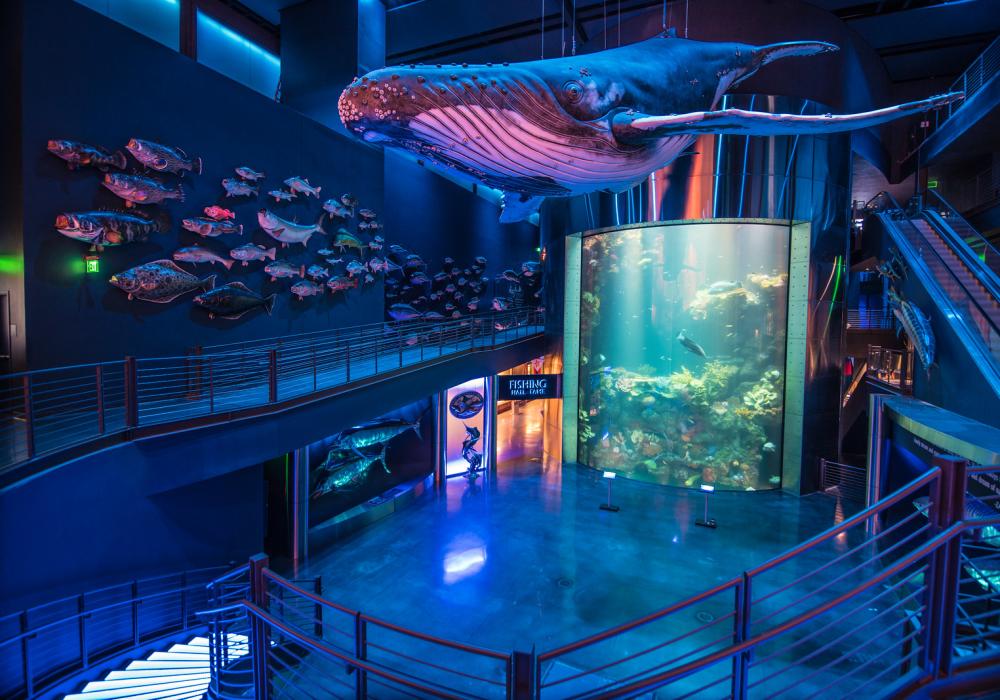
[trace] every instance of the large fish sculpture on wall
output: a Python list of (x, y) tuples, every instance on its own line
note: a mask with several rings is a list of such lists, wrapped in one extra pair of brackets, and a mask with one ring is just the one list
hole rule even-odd
[(568, 197), (595, 191), (623, 191), (686, 152), (700, 133), (773, 136), (836, 132), (864, 128), (947, 104), (962, 96), (954, 93), (862, 113), (838, 115), (780, 114), (733, 109), (716, 110), (722, 95), (770, 62), (787, 57), (816, 55), (836, 51), (838, 46), (820, 41), (799, 41), (760, 46), (679, 39), (664, 35), (633, 44), (585, 55), (506, 64), (447, 66), (396, 66), (373, 71), (349, 84), (337, 105), (343, 124), (362, 140), (408, 151), (432, 165), (505, 192), (501, 222), (519, 221), (531, 215), (545, 197)]

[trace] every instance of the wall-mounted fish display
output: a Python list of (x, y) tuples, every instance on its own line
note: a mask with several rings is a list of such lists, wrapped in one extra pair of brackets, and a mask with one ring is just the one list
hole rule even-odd
[(70, 140), (57, 139), (47, 141), (47, 150), (51, 153), (64, 160), (70, 170), (75, 170), (83, 166), (90, 166), (105, 171), (113, 167), (124, 171), (127, 165), (126, 156), (120, 151), (112, 152), (101, 146), (96, 146)]
[(396, 321), (401, 321), (414, 320), (421, 317), (421, 312), (409, 304), (398, 303), (392, 305), (388, 311), (389, 316)]
[(315, 499), (331, 491), (338, 491), (351, 490), (361, 485), (367, 478), (369, 471), (375, 463), (380, 463), (387, 474), (391, 473), (386, 462), (384, 446), (377, 454), (369, 455), (357, 452), (346, 452), (335, 448), (319, 468), (330, 473), (322, 478), (312, 493), (310, 498)]
[(346, 248), (353, 248), (357, 250), (359, 254), (363, 252), (365, 246), (360, 239), (343, 228), (339, 228), (331, 245), (338, 248), (342, 254)]
[(200, 246), (194, 245), (176, 250), (172, 255), (173, 260), (180, 262), (186, 262), (195, 264), (202, 263), (213, 264), (217, 262), (222, 264), (226, 269), (230, 269), (235, 261), (224, 258), (210, 249)]
[(235, 219), (235, 213), (225, 208), (216, 205), (212, 205), (204, 208), (203, 212), (207, 217), (217, 221), (230, 219)]
[(307, 180), (299, 176), (294, 176), (285, 180), (284, 183), (291, 191), (303, 194), (307, 196), (313, 196), (318, 198), (322, 187), (312, 187)]
[(511, 307), (511, 299), (504, 297), (495, 297), (492, 302), (491, 308), (495, 311), (505, 311)]
[(358, 225), (359, 232), (360, 231), (371, 233), (371, 232), (381, 230), (384, 226), (382, 224), (376, 221), (361, 221)]
[(416, 434), (417, 438), (421, 438), (419, 419), (412, 422), (401, 419), (394, 418), (390, 419), (379, 419), (358, 425), (338, 433), (333, 439), (333, 443), (340, 449), (359, 451), (378, 445), (384, 445), (400, 435), (411, 430)]
[(103, 178), (102, 185), (126, 202), (126, 207), (130, 207), (136, 204), (155, 204), (169, 199), (184, 200), (185, 196), (180, 184), (173, 186), (167, 185), (154, 179), (136, 175), (109, 172)]
[(241, 166), (234, 169), (236, 173), (241, 179), (253, 182), (257, 182), (265, 177), (265, 173), (256, 171), (247, 166)]
[(162, 222), (133, 213), (97, 210), (98, 211), (64, 213), (57, 216), (55, 222), (56, 229), (64, 236), (99, 247), (123, 245), (129, 243), (146, 241), (149, 234), (164, 230), (165, 226)]
[(329, 277), (329, 273), (328, 269), (320, 265), (311, 265), (306, 270), (306, 275), (313, 280), (317, 280)]
[(230, 320), (236, 320), (255, 308), (262, 308), (270, 315), (278, 295), (272, 294), (266, 298), (252, 291), (241, 282), (232, 282), (199, 295), (194, 298), (194, 303), (208, 312), (210, 320), (219, 317)]
[(358, 261), (352, 259), (346, 266), (346, 271), (349, 277), (353, 278), (358, 275), (364, 274), (368, 272), (368, 270), (366, 266)]
[(230, 257), (241, 262), (243, 266), (248, 266), (250, 261), (262, 261), (266, 259), (275, 260), (276, 254), (276, 247), (269, 248), (251, 243), (247, 243), (238, 247), (231, 249), (229, 253)]
[(170, 172), (182, 176), (186, 170), (198, 174), (202, 173), (202, 161), (201, 157), (189, 158), (185, 152), (179, 148), (167, 146), (143, 139), (131, 138), (125, 147), (133, 156), (139, 162), (147, 168), (160, 172)]
[(345, 193), (340, 196), (340, 201), (344, 206), (349, 208), (353, 211), (357, 207), (358, 203), (357, 198), (353, 194), (349, 193)]
[(906, 333), (914, 347), (916, 353), (928, 376), (934, 363), (936, 347), (936, 341), (929, 316), (911, 302), (903, 299), (894, 289), (890, 288), (889, 293), (890, 305), (899, 324), (899, 329)]
[(374, 220), (377, 216), (376, 212), (367, 208), (363, 208), (358, 210), (358, 214), (362, 219), (370, 221), (370, 220)]
[(386, 259), (378, 257), (374, 257), (368, 262), (368, 266), (371, 271), (377, 273), (386, 273), (391, 271), (400, 270), (400, 266), (393, 263)]
[(276, 189), (268, 192), (268, 195), (274, 198), (276, 202), (285, 201), (291, 201), (298, 195), (293, 191), (288, 191), (280, 189)]
[(265, 273), (268, 274), (273, 282), (280, 278), (285, 279), (295, 277), (304, 277), (305, 272), (302, 266), (297, 267), (286, 261), (282, 260), (278, 260), (266, 265), (264, 269)]
[(336, 218), (347, 219), (353, 215), (350, 209), (347, 208), (338, 201), (334, 199), (328, 199), (323, 203), (322, 207), (329, 215), (330, 219)]
[(108, 281), (114, 286), (127, 293), (129, 300), (135, 299), (157, 303), (167, 303), (186, 293), (197, 290), (212, 290), (215, 282), (214, 274), (202, 279), (185, 271), (171, 260), (162, 259), (134, 267), (112, 276)]
[(221, 182), (227, 197), (250, 196), (259, 196), (259, 188), (252, 185), (245, 181), (234, 178), (224, 178)]
[(242, 235), (243, 231), (243, 226), (230, 220), (219, 220), (197, 217), (199, 218), (187, 218), (182, 220), (182, 227), (186, 230), (196, 233), (204, 237), (209, 237), (213, 238), (225, 234), (235, 234)]
[(290, 244), (299, 243), (306, 247), (313, 233), (326, 234), (322, 226), (323, 218), (322, 214), (315, 225), (304, 225), (283, 219), (265, 208), (258, 211), (258, 221), (262, 229), (273, 238), (281, 242), (284, 248)]
[(339, 276), (337, 277), (332, 277), (327, 281), (326, 286), (334, 293), (348, 291), (346, 290), (357, 288), (358, 284), (358, 280), (343, 276)]
[(383, 249), (384, 243), (384, 239), (382, 236), (376, 235), (373, 239), (368, 245), (369, 249), (373, 251), (379, 251)]
[(323, 287), (315, 282), (310, 280), (303, 280), (293, 284), (290, 290), (292, 294), (301, 300), (308, 296), (322, 295), (324, 291)]

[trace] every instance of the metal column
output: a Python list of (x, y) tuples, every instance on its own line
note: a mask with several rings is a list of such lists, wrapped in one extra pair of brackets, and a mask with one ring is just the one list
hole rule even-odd
[(447, 392), (439, 392), (432, 397), (432, 404), (434, 420), (434, 437), (433, 444), (434, 466), (434, 481), (436, 489), (443, 490), (446, 481), (447, 459)]
[(308, 558), (309, 507), (310, 461), (310, 454), (308, 445), (295, 451), (293, 455), (292, 484), (291, 482), (292, 541), (291, 545), (293, 564), (293, 568), (297, 572), (299, 566), (306, 563)]
[(485, 413), (483, 422), (484, 428), (484, 440), (483, 451), (486, 464), (485, 474), (492, 480), (496, 475), (498, 457), (497, 442), (497, 400), (498, 378), (496, 374), (484, 378), (485, 397), (484, 404)]

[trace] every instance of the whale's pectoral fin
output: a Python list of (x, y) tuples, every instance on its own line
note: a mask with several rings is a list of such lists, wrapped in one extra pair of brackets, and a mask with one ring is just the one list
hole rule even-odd
[(544, 198), (539, 196), (530, 196), (514, 192), (504, 192), (503, 202), (503, 206), (500, 217), (500, 223), (514, 223), (528, 219), (538, 211), (538, 209)]
[(938, 108), (963, 98), (963, 93), (955, 92), (890, 107), (860, 113), (837, 115), (832, 114), (820, 115), (789, 114), (758, 112), (736, 109), (658, 116), (622, 112), (615, 116), (612, 127), (616, 139), (623, 143), (641, 143), (673, 135), (710, 133), (755, 136), (770, 136), (841, 132), (870, 127), (912, 114)]

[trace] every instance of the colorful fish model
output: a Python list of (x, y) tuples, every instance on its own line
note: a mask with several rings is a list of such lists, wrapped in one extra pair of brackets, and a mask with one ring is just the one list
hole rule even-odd
[(345, 453), (337, 448), (330, 453), (336, 455), (336, 461), (331, 460), (330, 455), (320, 468), (329, 472), (327, 476), (323, 477), (311, 495), (312, 500), (332, 491), (349, 491), (362, 485), (367, 478), (371, 468), (376, 463), (380, 463), (387, 474), (391, 473), (386, 463), (386, 451), (384, 447), (376, 455), (370, 455), (355, 452)]
[(368, 271), (365, 265), (357, 261), (351, 261), (346, 266), (346, 271), (349, 277), (353, 278), (358, 275), (364, 274)]
[(368, 245), (369, 249), (373, 251), (379, 251), (383, 249), (384, 243), (384, 237), (376, 235), (373, 239)]
[(349, 208), (353, 211), (357, 207), (358, 201), (354, 195), (350, 193), (346, 193), (341, 195), (340, 200), (344, 206)]
[(236, 173), (241, 179), (252, 182), (257, 182), (265, 177), (265, 173), (256, 171), (247, 166), (241, 166), (234, 169)]
[(899, 295), (894, 289), (890, 288), (889, 293), (890, 305), (899, 324), (897, 335), (900, 329), (905, 332), (914, 346), (916, 353), (928, 376), (934, 363), (936, 344), (935, 337), (929, 317), (913, 303), (903, 299)]
[(202, 161), (200, 157), (190, 158), (181, 149), (160, 144), (147, 140), (131, 138), (125, 148), (132, 154), (134, 158), (147, 168), (160, 172), (170, 172), (182, 176), (186, 170), (200, 175), (202, 171)]
[(161, 259), (132, 268), (112, 276), (109, 281), (114, 286), (127, 293), (129, 300), (135, 299), (157, 303), (167, 303), (186, 293), (197, 290), (212, 290), (215, 283), (214, 274), (202, 279), (185, 271), (171, 260)]
[(324, 291), (322, 286), (311, 280), (303, 280), (292, 285), (290, 292), (300, 300), (303, 300), (306, 296), (322, 295)]
[(379, 222), (375, 221), (361, 221), (358, 225), (358, 229), (359, 231), (371, 233), (371, 232), (380, 230), (384, 227)]
[(156, 180), (142, 176), (108, 172), (104, 175), (102, 185), (126, 202), (126, 207), (130, 207), (136, 204), (156, 204), (169, 199), (184, 201), (185, 195), (180, 185), (170, 186)]
[(370, 209), (364, 208), (358, 210), (358, 214), (362, 219), (369, 220), (374, 220), (377, 216), (376, 212)]
[(161, 223), (149, 218), (131, 213), (108, 211), (89, 211), (85, 212), (62, 213), (56, 217), (55, 227), (63, 235), (98, 247), (123, 245), (128, 243), (145, 241), (151, 233), (163, 230)]
[(293, 200), (298, 195), (293, 191), (287, 191), (280, 189), (276, 189), (268, 192), (268, 195), (274, 198), (276, 202)]
[(216, 253), (210, 249), (195, 245), (193, 246), (181, 248), (174, 252), (172, 256), (175, 261), (193, 263), (193, 264), (204, 263), (213, 264), (217, 262), (223, 265), (227, 270), (231, 268), (235, 261), (226, 259)]
[(346, 219), (352, 216), (352, 212), (347, 208), (340, 204), (337, 200), (329, 199), (323, 203), (322, 207), (329, 215), (330, 220), (334, 218)]
[(328, 269), (320, 265), (310, 265), (306, 271), (306, 275), (312, 279), (317, 280), (329, 277), (329, 273)]
[(509, 309), (512, 303), (510, 299), (505, 297), (497, 297), (493, 299), (491, 307), (494, 311), (505, 311)]
[(270, 275), (271, 281), (273, 282), (280, 278), (281, 279), (296, 277), (304, 277), (304, 270), (302, 266), (297, 267), (283, 260), (279, 260), (266, 265), (264, 269), (266, 274)]
[(233, 178), (224, 178), (221, 183), (226, 192), (226, 197), (251, 196), (258, 196), (259, 192), (258, 188), (253, 186), (242, 180)]
[(411, 305), (400, 303), (391, 305), (387, 313), (394, 321), (402, 321), (413, 320), (421, 317), (421, 313)]
[(294, 176), (285, 180), (284, 183), (291, 191), (303, 194), (307, 196), (314, 196), (318, 198), (322, 187), (314, 187), (310, 185), (306, 179), (298, 176)]
[(338, 248), (342, 254), (346, 248), (353, 248), (357, 250), (359, 254), (363, 251), (364, 245), (359, 238), (349, 232), (343, 228), (339, 228), (332, 243), (333, 246)]
[(421, 438), (419, 419), (414, 422), (393, 418), (391, 419), (379, 419), (358, 425), (343, 431), (334, 436), (333, 442), (338, 448), (348, 450), (361, 451), (371, 447), (385, 444), (402, 434), (411, 430), (416, 434), (417, 438)]
[(65, 161), (70, 170), (75, 170), (83, 166), (91, 166), (105, 171), (113, 167), (122, 170), (126, 169), (127, 163), (125, 155), (120, 151), (111, 152), (100, 146), (94, 146), (70, 140), (60, 140), (47, 141), (47, 150)]
[(204, 214), (211, 219), (218, 221), (235, 219), (235, 213), (225, 208), (215, 205), (204, 207)]
[(273, 247), (268, 249), (263, 246), (248, 243), (233, 249), (229, 253), (230, 257), (241, 262), (243, 266), (248, 266), (250, 261), (262, 261), (266, 259), (275, 260), (276, 252), (276, 248)]
[(243, 231), (243, 226), (232, 221), (224, 220), (218, 221), (211, 218), (188, 218), (182, 220), (182, 227), (187, 230), (198, 234), (204, 237), (214, 238), (224, 234), (235, 234), (242, 235)]
[(330, 278), (325, 285), (334, 293), (348, 291), (346, 290), (357, 288), (358, 284), (358, 280), (342, 276)]
[(258, 213), (258, 221), (261, 227), (268, 235), (282, 243), (282, 247), (286, 247), (290, 244), (299, 243), (306, 247), (313, 233), (326, 234), (322, 226), (323, 217), (322, 214), (315, 225), (301, 225), (281, 218), (266, 209), (261, 209)]
[(225, 285), (211, 290), (194, 298), (194, 303), (208, 312), (210, 320), (216, 317), (232, 320), (238, 319), (255, 308), (262, 308), (270, 315), (278, 295), (272, 294), (266, 298), (252, 291), (240, 282), (231, 282)]

